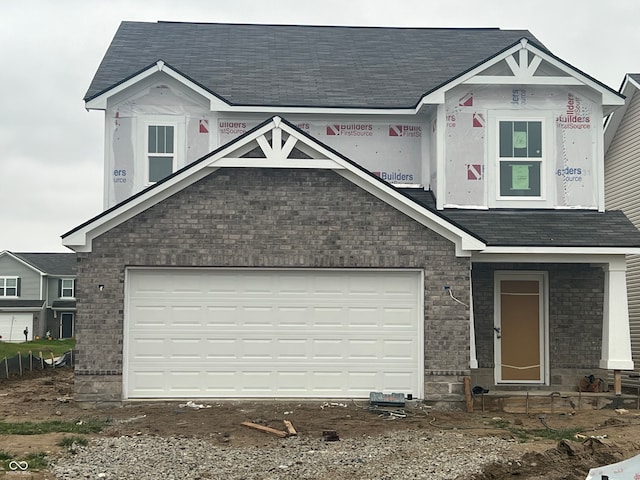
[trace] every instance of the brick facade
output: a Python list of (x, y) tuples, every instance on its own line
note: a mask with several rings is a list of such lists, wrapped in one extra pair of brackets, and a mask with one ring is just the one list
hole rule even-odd
[(422, 269), (424, 274), (425, 389), (430, 400), (462, 399), (462, 377), (469, 374), (469, 308), (452, 300), (443, 286), (449, 286), (461, 302), (469, 304), (469, 258), (456, 258), (453, 244), (332, 171), (273, 169), (221, 169), (96, 238), (91, 253), (78, 253), (78, 264), (76, 333), (78, 354), (76, 368), (76, 400), (86, 402), (119, 401), (122, 394), (124, 297), (125, 267), (130, 266), (222, 267), (393, 268)]

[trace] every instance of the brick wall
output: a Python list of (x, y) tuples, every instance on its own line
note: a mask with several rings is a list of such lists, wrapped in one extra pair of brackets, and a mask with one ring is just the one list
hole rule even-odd
[[(603, 304), (604, 298), (604, 273), (601, 268), (584, 264), (474, 264), (472, 274), (474, 294), (474, 309), (477, 355), (480, 369), (491, 369), (491, 379), (494, 365), (494, 270), (531, 270), (548, 272), (549, 290), (549, 356), (551, 384), (567, 387), (573, 387), (581, 376), (597, 371), (601, 356)], [(566, 378), (566, 371), (575, 371), (575, 378)], [(489, 385), (485, 375), (479, 383)]]
[(120, 397), (122, 382), (112, 380), (122, 374), (124, 271), (126, 266), (287, 267), (331, 268), (419, 268), (425, 272), (425, 376), (444, 387), (431, 389), (438, 394), (459, 393), (460, 375), (468, 374), (469, 348), (468, 309), (450, 298), (443, 286), (448, 285), (462, 302), (469, 303), (469, 259), (455, 257), (454, 245), (332, 171), (273, 169), (229, 169), (220, 170), (116, 227), (94, 240), (92, 253), (78, 253), (77, 309), (76, 328), (78, 354), (76, 368), (76, 398), (80, 401), (113, 400)]

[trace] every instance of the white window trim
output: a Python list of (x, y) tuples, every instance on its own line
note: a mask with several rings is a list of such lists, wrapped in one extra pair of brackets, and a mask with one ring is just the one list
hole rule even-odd
[(139, 123), (138, 141), (139, 145), (138, 149), (141, 161), (141, 171), (144, 172), (142, 184), (142, 188), (157, 183), (149, 181), (148, 138), (148, 131), (150, 126), (170, 126), (174, 127), (174, 148), (172, 168), (173, 174), (184, 165), (185, 153), (185, 118), (181, 116), (157, 115), (144, 115)]
[[(63, 279), (65, 278), (61, 279), (61, 284), (60, 297), (61, 299), (66, 298), (75, 298), (75, 279)], [(71, 288), (72, 292), (72, 296), (65, 295), (65, 290), (69, 290), (69, 288), (65, 288), (64, 283), (70, 281), (72, 284)]]
[[(553, 112), (535, 111), (508, 111), (493, 111), (489, 113), (489, 119), (487, 163), (489, 167), (487, 172), (487, 203), (490, 208), (550, 208), (555, 206), (555, 198), (551, 175), (555, 153), (553, 129)], [(500, 161), (499, 152), (500, 138), (499, 125), (501, 121), (526, 121), (533, 122), (538, 121), (542, 123), (542, 157), (529, 159), (541, 162), (540, 173), (540, 197), (500, 196)]]
[[(3, 293), (0, 297), (1, 298), (17, 298), (19, 297), (18, 292), (18, 281), (19, 277), (17, 276), (0, 276), (0, 282), (2, 282)], [(8, 295), (6, 294), (7, 288), (6, 281), (9, 280), (16, 280), (16, 284), (15, 287), (8, 287), (11, 288), (15, 288), (16, 294), (17, 295)]]

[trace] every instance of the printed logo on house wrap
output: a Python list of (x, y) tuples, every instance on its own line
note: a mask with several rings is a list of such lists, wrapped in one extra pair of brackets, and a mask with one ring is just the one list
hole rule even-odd
[(522, 89), (513, 89), (512, 91), (512, 95), (511, 104), (516, 105), (526, 105), (527, 103), (527, 94), (526, 90)]
[(473, 105), (473, 94), (474, 93), (470, 92), (466, 94), (466, 95), (459, 99), (459, 106), (468, 107), (474, 106)]
[(422, 136), (422, 131), (421, 126), (411, 125), (390, 125), (388, 131), (388, 135), (391, 137), (411, 137), (418, 138)]
[(485, 126), (485, 122), (484, 115), (481, 113), (473, 113), (472, 122), (472, 126), (475, 128), (482, 128)]
[(246, 133), (247, 129), (247, 125), (245, 122), (241, 122), (219, 121), (219, 129), (220, 133), (227, 135), (240, 135)]
[(562, 114), (558, 115), (556, 119), (556, 125), (561, 128), (568, 129), (590, 129), (590, 107), (584, 103), (581, 98), (576, 96), (571, 93), (568, 93), (566, 107), (566, 111)]
[(353, 123), (351, 124), (331, 124), (326, 126), (326, 136), (373, 136), (373, 126), (370, 124), (361, 124)]
[(410, 183), (414, 181), (414, 175), (410, 173), (400, 172), (402, 171), (391, 172), (377, 171), (373, 171), (372, 173), (382, 179), (390, 183)]
[(483, 166), (480, 164), (468, 164), (466, 165), (467, 171), (467, 180), (481, 180), (482, 178), (482, 174)]

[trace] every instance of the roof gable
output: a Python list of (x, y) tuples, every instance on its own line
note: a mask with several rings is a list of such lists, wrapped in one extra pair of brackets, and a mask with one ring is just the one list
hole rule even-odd
[(87, 102), (152, 68), (161, 60), (173, 70), (226, 104), (234, 106), (246, 105), (300, 107), (387, 109), (415, 107), (422, 96), (522, 38), (537, 41), (527, 30), (503, 30), (495, 28), (405, 28), (224, 24), (122, 22), (85, 96)]
[(41, 275), (67, 276), (71, 276), (75, 275), (76, 261), (76, 253), (23, 253), (3, 251), (0, 256), (5, 255), (23, 264)]
[(483, 248), (485, 244), (476, 236), (453, 223), (431, 208), (418, 204), (389, 184), (327, 146), (317, 141), (290, 123), (278, 117), (273, 117), (240, 137), (108, 210), (63, 235), (63, 244), (78, 252), (90, 252), (93, 239), (219, 169), (223, 167), (330, 169), (437, 233), (455, 243), (457, 255), (469, 255), (471, 251)]
[(106, 109), (108, 98), (146, 78), (163, 72), (209, 100), (211, 109), (219, 111), (268, 111), (275, 113), (298, 110), (344, 109), (351, 112), (376, 111), (387, 113), (393, 111), (418, 111), (423, 104), (444, 103), (444, 92), (459, 84), (500, 84), (585, 85), (601, 93), (604, 106), (623, 105), (621, 97), (613, 90), (550, 53), (527, 30), (351, 27), (331, 27), (321, 26), (122, 22), (85, 96), (88, 109)]

